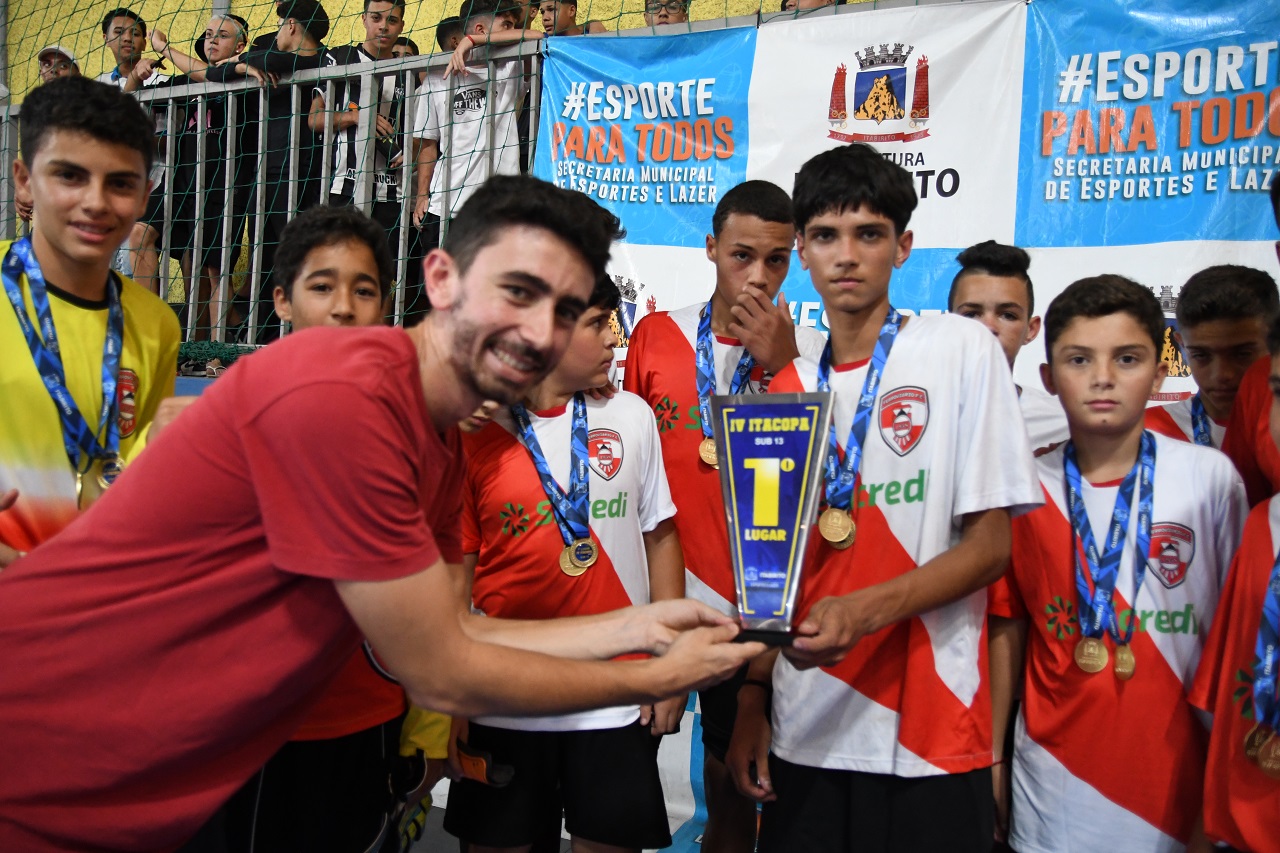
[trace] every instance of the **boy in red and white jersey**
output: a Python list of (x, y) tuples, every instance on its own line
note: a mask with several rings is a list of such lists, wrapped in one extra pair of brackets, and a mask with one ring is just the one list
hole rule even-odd
[[(1041, 328), (1041, 318), (1034, 314), (1034, 291), (1029, 275), (1030, 256), (1023, 249), (989, 240), (970, 247), (956, 257), (962, 268), (953, 280), (948, 299), (948, 310), (961, 316), (976, 319), (995, 335), (1011, 369), (1021, 349), (1037, 337)], [(1017, 386), (1020, 406), (1033, 450), (1040, 450), (1055, 445), (1067, 439), (1066, 417), (1059, 402), (1038, 386)]]
[(1040, 509), (1014, 521), (1013, 552), (1002, 598), (993, 602), (993, 613), (1030, 621), (1024, 661), (992, 673), (993, 693), (1025, 674), (1022, 706), (1016, 723), (1009, 846), (1022, 853), (1098, 850), (1208, 850), (1198, 820), (1207, 729), (1185, 699), (1227, 568), (1237, 544), (1246, 505), (1241, 479), (1221, 453), (1144, 431), (1145, 402), (1162, 384), (1167, 369), (1159, 357), (1164, 331), (1163, 313), (1151, 291), (1124, 277), (1105, 275), (1076, 281), (1052, 302), (1044, 319), (1048, 364), (1041, 368), (1045, 386), (1063, 401), (1072, 440), (1036, 460), (1047, 503)]
[(1259, 270), (1236, 265), (1218, 265), (1196, 272), (1181, 289), (1177, 303), (1178, 331), (1173, 335), (1186, 357), (1186, 361), (1199, 390), (1193, 397), (1146, 411), (1146, 428), (1160, 434), (1220, 449), (1241, 381), (1251, 365), (1266, 353), (1265, 337), (1271, 321), (1280, 310), (1280, 295), (1271, 276)]
[[(903, 318), (888, 304), (889, 279), (909, 256), (914, 236), (906, 227), (917, 202), (911, 176), (868, 146), (855, 144), (820, 153), (800, 168), (792, 197), (800, 257), (825, 305), (831, 341), (817, 363), (800, 358), (776, 377), (769, 392), (836, 391), (833, 441), (816, 558), (803, 571), (794, 644), (780, 661), (768, 654), (751, 663), (727, 762), (743, 793), (763, 801), (760, 851), (896, 850), (989, 852), (992, 840), (990, 706), (986, 674), (986, 586), (999, 577), (1009, 550), (1009, 517), (1042, 501), (1009, 367), (993, 336), (976, 323), (951, 315)], [(772, 733), (764, 716), (772, 693)]]
[[(716, 394), (761, 393), (773, 376), (800, 354), (816, 361), (826, 341), (817, 330), (794, 326), (780, 287), (788, 272), (794, 237), (790, 197), (771, 182), (756, 180), (737, 185), (722, 197), (712, 218), (712, 234), (706, 237), (707, 257), (715, 266), (716, 286), (710, 301), (647, 316), (636, 326), (628, 349), (624, 388), (643, 397), (656, 414), (664, 461), (678, 510), (675, 520), (684, 553), (687, 595), (733, 616), (737, 611), (723, 500), (713, 447), (706, 458), (699, 450), (711, 436), (711, 423), (701, 417), (702, 398)], [(756, 827), (756, 805), (738, 794), (723, 765), (736, 714), (736, 695), (742, 683), (741, 676), (700, 692), (705, 791), (708, 811), (703, 848), (708, 853), (753, 850)], [(710, 370), (698, 366), (709, 361)]]
[[(608, 321), (620, 298), (611, 280), (602, 276), (558, 366), (526, 395), (524, 404), (499, 413), (489, 425), (464, 437), (468, 471), (463, 497), (464, 566), (470, 571), (472, 608), (486, 616), (520, 620), (591, 615), (684, 595), (684, 567), (658, 435), (650, 409), (635, 395), (623, 391), (608, 399), (592, 399), (582, 392), (604, 385), (617, 341)], [(551, 717), (484, 716), (471, 719), (460, 739), (516, 771), (510, 784), (498, 788), (465, 778), (451, 787), (444, 828), (464, 841), (491, 850), (527, 848), (558, 823), (562, 806), (570, 835), (596, 851), (667, 847), (671, 843), (657, 761), (658, 735), (676, 730), (686, 702), (683, 695), (653, 707), (625, 706)]]
[[(1208, 636), (1190, 696), (1191, 704), (1215, 716), (1209, 742), (1204, 794), (1204, 829), (1209, 838), (1241, 851), (1275, 851), (1280, 834), (1280, 780), (1274, 761), (1280, 742), (1271, 744), (1271, 757), (1267, 765), (1247, 754), (1246, 739), (1261, 753), (1266, 732), (1274, 733), (1279, 725), (1275, 678), (1277, 595), (1276, 553), (1280, 550), (1280, 499), (1274, 497), (1253, 509), (1245, 524), (1243, 536), (1221, 595), (1219, 613)], [(1272, 441), (1280, 447), (1280, 321), (1269, 330)]]
[[(1280, 489), (1280, 453), (1271, 438), (1269, 428), (1272, 393), (1269, 386), (1270, 358), (1259, 358), (1248, 370), (1241, 381), (1232, 411), (1231, 421), (1234, 425), (1223, 437), (1222, 449), (1233, 461), (1245, 482), (1251, 506), (1266, 500)], [(1280, 229), (1280, 181), (1272, 181), (1269, 196), (1275, 224)], [(1277, 257), (1280, 258), (1280, 241), (1276, 242)]]

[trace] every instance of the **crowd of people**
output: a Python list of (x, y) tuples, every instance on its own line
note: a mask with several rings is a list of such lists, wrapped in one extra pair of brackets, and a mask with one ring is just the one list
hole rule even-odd
[[(224, 83), (251, 77), (272, 88), (265, 102), (267, 130), (265, 150), (259, 152), (260, 101), (243, 93), (207, 95), (203, 128), (196, 99), (178, 99), (173, 125), (177, 138), (171, 152), (163, 138), (169, 121), (161, 101), (156, 104), (157, 130), (162, 139), (151, 198), (116, 266), (156, 294), (161, 292), (163, 253), (179, 262), (183, 280), (197, 291), (186, 299), (197, 316), (188, 319), (192, 336), (206, 339), (216, 321), (235, 328), (245, 326), (253, 300), (247, 275), (230, 303), (210, 312), (210, 301), (224, 265), (234, 270), (247, 236), (260, 268), (257, 322), (237, 333), (244, 342), (265, 342), (279, 335), (279, 319), (269, 301), (274, 288), (274, 256), (287, 218), (318, 203), (352, 204), (360, 175), (357, 138), (363, 124), (379, 138), (370, 166), (372, 215), (387, 230), (392, 251), (404, 262), (402, 313), (414, 321), (425, 309), (418, 270), (426, 253), (439, 244), (441, 227), (489, 175), (528, 173), (530, 67), (526, 62), (467, 63), (474, 46), (605, 31), (601, 20), (578, 21), (577, 3), (560, 0), (465, 0), (458, 15), (441, 20), (434, 27), (438, 50), (456, 56), (447, 69), (410, 75), (388, 72), (375, 78), (379, 89), (371, 109), (360, 110), (360, 66), (420, 54), (419, 45), (402, 34), (408, 22), (403, 0), (368, 0), (360, 17), (366, 38), (352, 46), (329, 43), (330, 19), (320, 0), (281, 0), (278, 31), (253, 37), (245, 18), (231, 13), (215, 15), (189, 49), (127, 7), (109, 10), (101, 20), (102, 39), (115, 64), (97, 78), (129, 92), (207, 81)], [(77, 57), (66, 47), (51, 43), (36, 56), (41, 81), (81, 74)], [(352, 65), (352, 76), (338, 81), (328, 104), (325, 85), (276, 85), (296, 71)], [(664, 27), (689, 21), (690, 0), (651, 0), (643, 9), (646, 26)], [(259, 234), (251, 217), (257, 190), (264, 194), (262, 230)], [(324, 158), (329, 157), (331, 181), (322, 187)], [(330, 153), (322, 145), (327, 127), (334, 134)], [(411, 223), (401, 247), (401, 223)]]
[[(1227, 264), (1189, 272), (1178, 298), (1178, 340), (1199, 390), (1185, 401), (1149, 408), (1165, 377), (1163, 308), (1149, 287), (1112, 273), (1074, 281), (1038, 315), (1028, 253), (990, 240), (961, 252), (946, 315), (914, 317), (889, 304), (892, 274), (910, 261), (917, 196), (910, 174), (866, 144), (840, 145), (805, 162), (790, 193), (767, 181), (746, 181), (722, 195), (706, 234), (710, 299), (643, 318), (632, 333), (621, 392), (609, 385), (619, 294), (605, 268), (624, 224), (586, 196), (517, 174), (481, 176), (461, 199), (414, 212), (453, 220), (417, 270), (428, 311), (411, 329), (383, 323), (396, 272), (380, 205), (358, 212), (341, 168), (300, 213), (282, 208), (271, 276), (272, 311), (296, 331), (243, 359), (198, 399), (173, 398), (178, 326), (171, 309), (110, 265), (147, 213), (155, 149), (154, 118), (129, 93), (137, 65), (114, 80), (51, 79), (23, 102), (17, 192), (33, 208), (29, 236), (0, 246), (8, 308), (0, 312), (0, 388), (0, 755), (0, 850), (403, 850), (413, 843), (424, 798), (445, 772), (453, 777), (444, 825), (470, 852), (558, 850), (562, 824), (576, 850), (604, 853), (666, 847), (671, 842), (656, 749), (699, 692), (709, 852), (1178, 850), (1275, 852), (1280, 831), (1280, 496), (1280, 292), (1268, 272)], [(704, 412), (713, 394), (834, 393), (817, 534), (801, 580), (791, 641), (781, 648), (741, 640), (716, 437)], [(327, 24), (314, 0), (288, 0), (273, 47), (237, 52), (247, 38), (224, 18), (206, 34), (203, 65), (164, 42), (163, 59), (207, 80), (373, 61), (396, 47), (402, 7), (370, 0), (364, 13), (371, 42), (343, 53), (321, 48)], [(830, 334), (796, 327), (779, 292), (795, 249), (824, 305)], [(527, 37), (475, 0), (454, 50)], [(1015, 384), (1011, 368), (1021, 348), (1043, 336), (1042, 389)], [(332, 105), (313, 91), (311, 122), (345, 131), (354, 78)], [(560, 27), (556, 3), (545, 3), (544, 25)], [(1280, 182), (1269, 191), (1280, 230)]]

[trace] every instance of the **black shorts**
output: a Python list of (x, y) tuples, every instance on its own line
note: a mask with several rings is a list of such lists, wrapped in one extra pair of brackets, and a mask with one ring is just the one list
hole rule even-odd
[(990, 768), (959, 774), (915, 778), (809, 767), (784, 761), (771, 753), (769, 768), (777, 800), (763, 805), (759, 844), (760, 853), (933, 853), (988, 853), (993, 848), (994, 806)]
[(699, 692), (700, 716), (702, 731), (702, 742), (705, 752), (724, 764), (736, 717), (737, 705), (737, 695), (746, 677), (748, 667), (744, 666), (725, 681)]
[(311, 853), (362, 853), (397, 827), (390, 825), (398, 796), (406, 792), (393, 790), (402, 759), (398, 754), (403, 715), (379, 725), (348, 736), (324, 740), (288, 742), (224, 806), (224, 827), (230, 851), (307, 851)]
[(546, 835), (552, 823), (558, 828), (562, 808), (567, 830), (572, 836), (599, 843), (634, 848), (663, 848), (672, 844), (657, 762), (659, 740), (637, 722), (620, 728), (571, 732), (525, 732), (470, 723), (468, 745), (491, 753), (496, 763), (512, 765), (516, 772), (510, 785), (498, 789), (469, 779), (451, 784), (444, 826), (446, 831), (468, 843), (494, 847), (513, 847), (529, 844)]

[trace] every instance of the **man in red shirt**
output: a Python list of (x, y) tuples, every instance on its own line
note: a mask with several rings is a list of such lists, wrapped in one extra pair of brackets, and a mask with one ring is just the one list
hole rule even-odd
[[(156, 439), (98, 504), (60, 535), (0, 574), (0, 850), (171, 850), (192, 836), (208, 816), (290, 736), (315, 698), (364, 636), (415, 704), (453, 714), (545, 714), (632, 703), (645, 704), (723, 679), (764, 647), (730, 642), (738, 631), (727, 619), (691, 601), (668, 602), (577, 619), (519, 623), (467, 615), (461, 580), (457, 520), (461, 475), (455, 424), (487, 399), (513, 403), (560, 359), (595, 280), (603, 274), (618, 221), (584, 196), (529, 178), (502, 176), (482, 186), (455, 219), (445, 248), (427, 256), (423, 278), (434, 311), (417, 329), (309, 329), (243, 360)], [(656, 652), (659, 658), (618, 662), (604, 660), (630, 652)]]

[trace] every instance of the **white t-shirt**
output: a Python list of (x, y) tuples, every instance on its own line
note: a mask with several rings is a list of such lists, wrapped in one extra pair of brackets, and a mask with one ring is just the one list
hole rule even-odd
[[(1146, 428), (1167, 436), (1194, 443), (1194, 425), (1192, 413), (1192, 405), (1195, 397), (1191, 396), (1163, 406), (1148, 408), (1146, 414)], [(1208, 421), (1211, 440), (1214, 448), (1220, 449), (1227, 428), (1227, 424), (1221, 424), (1210, 417)]]
[[(901, 330), (884, 369), (866, 438), (856, 506), (857, 537), (851, 548), (839, 552), (820, 539), (816, 557), (804, 570), (796, 615), (801, 618), (816, 601), (894, 579), (950, 549), (959, 541), (963, 515), (1004, 507), (1014, 516), (1044, 502), (1008, 364), (994, 337), (980, 325), (954, 315), (912, 317)], [(987, 591), (984, 587), (961, 599), (862, 638), (837, 666), (800, 671), (781, 657), (774, 668), (773, 751), (786, 760), (808, 766), (913, 777), (965, 772), (992, 764), (988, 675), (985, 663)], [(870, 361), (832, 367), (830, 384), (835, 393), (835, 430), (842, 447), (847, 438)], [(770, 392), (817, 391), (817, 363), (798, 359), (774, 379)]]
[(523, 64), (519, 59), (495, 62), (493, 79), (489, 77), (489, 65), (468, 66), (466, 72), (446, 79), (436, 72), (429, 73), (417, 92), (418, 100), (414, 123), (414, 137), (439, 141), (440, 150), (431, 185), (430, 212), (443, 218), (445, 189), (447, 181), (451, 217), (480, 185), (494, 174), (519, 174), (519, 142), (517, 125)]
[[(595, 614), (649, 602), (650, 590), (644, 535), (676, 512), (664, 470), (654, 415), (641, 398), (624, 391), (607, 400), (587, 399), (590, 529), (600, 549), (598, 561), (577, 578), (562, 573), (557, 560), (565, 545), (530, 454), (515, 436), (516, 427), (506, 411), (479, 432), (464, 437), (467, 465), (462, 518), (464, 552), (478, 554), (471, 600), (476, 611), (500, 618), (536, 619)], [(639, 706), (619, 706), (574, 714), (528, 718), (493, 715), (473, 718), (482, 724), (523, 731), (574, 731), (622, 727), (638, 719)], [(573, 403), (549, 412), (530, 413), (530, 419), (552, 476), (563, 490), (569, 485)]]

